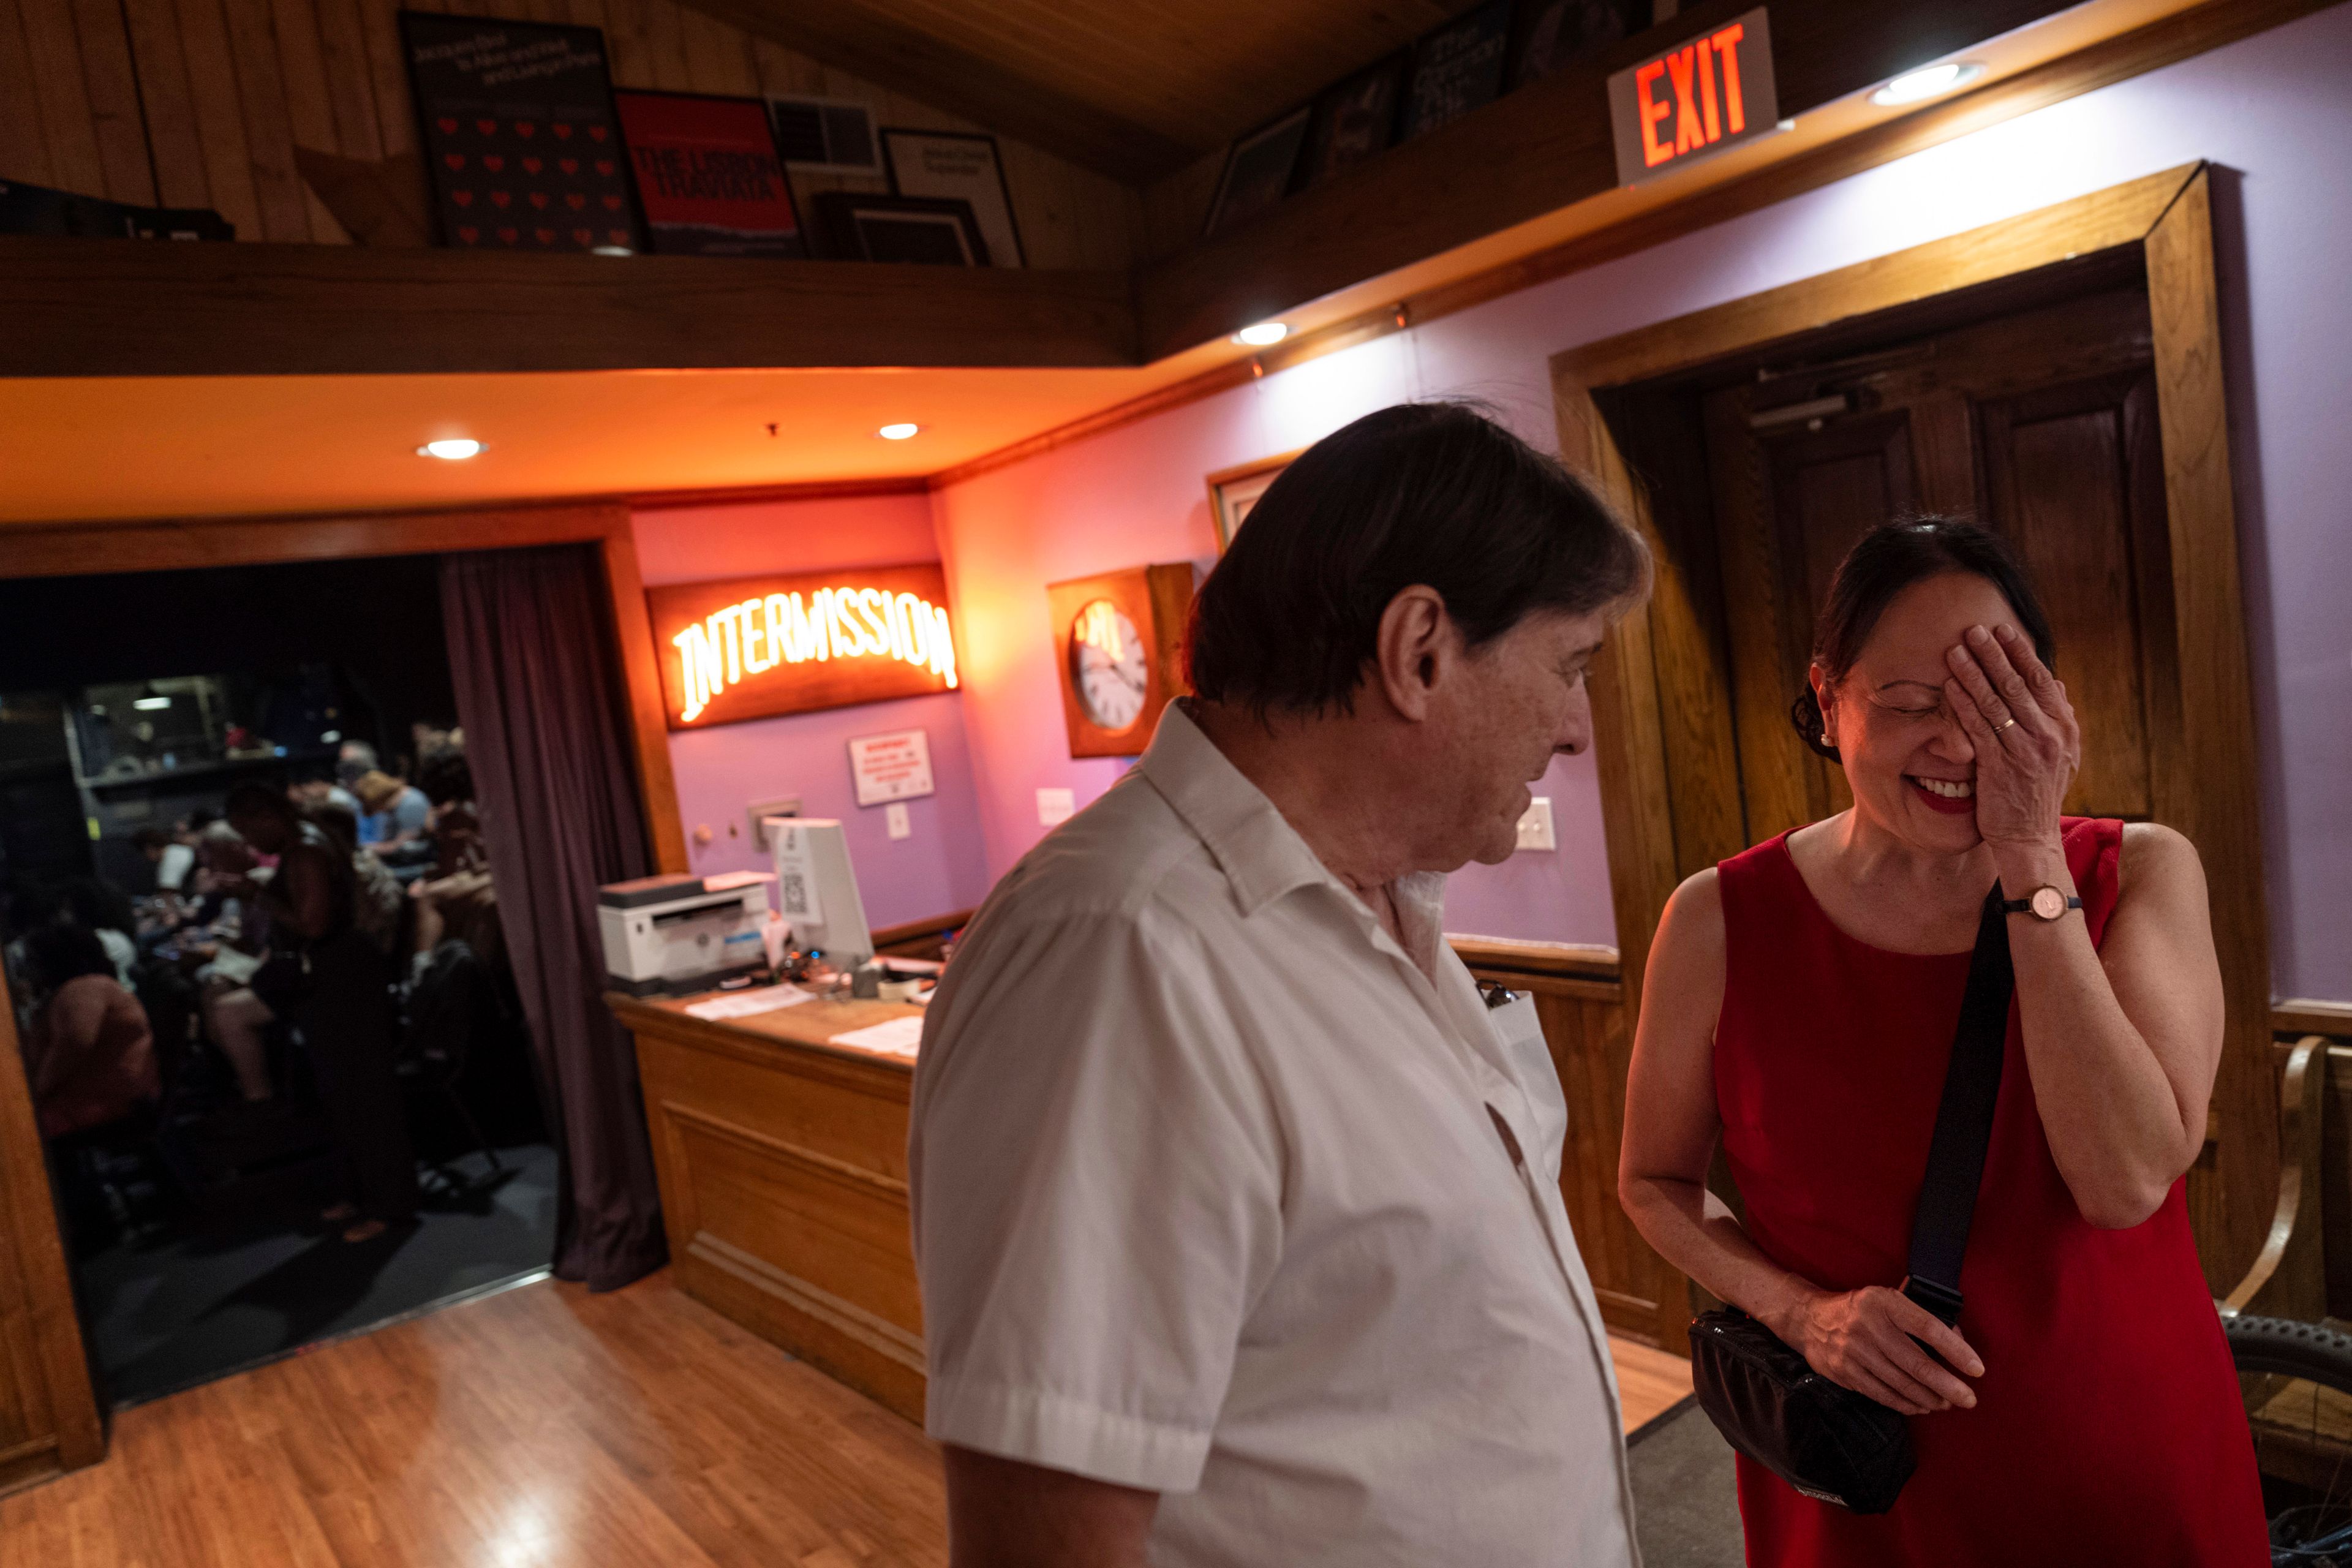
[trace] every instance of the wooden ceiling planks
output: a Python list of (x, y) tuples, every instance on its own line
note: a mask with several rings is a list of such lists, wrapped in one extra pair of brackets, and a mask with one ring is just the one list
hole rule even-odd
[(1274, 6), (1258, 0), (995, 0), (982, 7), (950, 0), (834, 0), (817, 6), (789, 0), (693, 0), (697, 6), (746, 29), (894, 86), (1122, 179), (1140, 183), (1166, 175), (1464, 9), (1461, 0), (1294, 0)]

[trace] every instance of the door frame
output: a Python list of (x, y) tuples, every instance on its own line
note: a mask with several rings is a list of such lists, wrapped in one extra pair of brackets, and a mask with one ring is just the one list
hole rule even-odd
[[(620, 501), (395, 513), (0, 525), (0, 579), (106, 574), (575, 544), (595, 546), (604, 570), (614, 634), (628, 693), (627, 727), (653, 859), (667, 873), (688, 869), (652, 637), (628, 505)], [(105, 1429), (75, 1308), (68, 1266), (26, 1080), (20, 1071), (0, 1071), (0, 1356), (8, 1357), (35, 1437), (0, 1453), (0, 1492), (104, 1458)], [(0, 976), (0, 1059), (18, 1054), (13, 1005)]]
[(2206, 1271), (2226, 1289), (2253, 1258), (2270, 1223), (2278, 1174), (2277, 1089), (2271, 1058), (2271, 982), (2252, 689), (2231, 468), (2212, 220), (2211, 166), (2201, 161), (1559, 353), (1549, 360), (1561, 452), (1644, 530), (1659, 557), (1653, 599), (1622, 622), (1592, 671), (1598, 771), (1627, 1007), (1636, 1021), (1651, 940), (1669, 895), (1685, 877), (1714, 862), (1719, 832), (1693, 831), (1708, 802), (1676, 803), (1668, 758), (1669, 726), (1685, 773), (1699, 759), (1711, 794), (1738, 776), (1730, 671), (1706, 603), (1711, 584), (1695, 584), (1662, 542), (1646, 486), (1635, 477), (1601, 401), (1609, 390), (1692, 370), (1786, 339), (2084, 258), (2138, 251), (2149, 296), (2181, 698), (2185, 789), (2174, 791), (2164, 816), (2198, 846), (2209, 881), (2216, 943), (2230, 988), (2223, 1054), (2205, 1155), (2217, 1168), (2197, 1218)]

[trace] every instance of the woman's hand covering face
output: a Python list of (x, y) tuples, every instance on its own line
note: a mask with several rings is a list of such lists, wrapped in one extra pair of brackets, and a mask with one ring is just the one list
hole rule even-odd
[(2062, 803), (2081, 762), (2081, 729), (2062, 684), (2038, 658), (2027, 638), (2005, 624), (1992, 631), (1975, 626), (1946, 656), (1953, 674), (1945, 682), (1946, 696), (1976, 750), (1975, 801), (1978, 833), (1990, 844), (2049, 841), (2056, 837)]

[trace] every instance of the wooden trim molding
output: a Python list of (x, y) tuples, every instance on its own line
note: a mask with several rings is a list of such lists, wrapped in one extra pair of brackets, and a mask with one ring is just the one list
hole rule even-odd
[(9, 1425), (29, 1435), (0, 1464), (0, 1487), (95, 1463), (105, 1455), (105, 1438), (76, 1310), (72, 1286), (27, 1077), (17, 1066), (21, 1055), (13, 1001), (0, 974), (0, 1399), (15, 1405), (4, 1413)]
[(1474, 969), (1518, 972), (1613, 984), (1621, 979), (1621, 956), (1617, 948), (1605, 945), (1533, 941), (1448, 932), (1445, 939), (1466, 965)]
[(2352, 1002), (2304, 998), (2286, 998), (2272, 1004), (2272, 1022), (2274, 1034), (2285, 1036), (2323, 1035), (2341, 1039), (2352, 1037)]
[(873, 930), (869, 934), (877, 950), (944, 935), (968, 924), (976, 911), (967, 909), (960, 910)]
[[(2210, 882), (2217, 944), (2230, 985), (2227, 1043), (2217, 1094), (2221, 1237), (2204, 1240), (2233, 1279), (2259, 1250), (2277, 1195), (2277, 1084), (2270, 1067), (2269, 957), (2246, 645), (2230, 472), (2208, 168), (2199, 163), (2166, 171), (2017, 217), (1566, 352), (1550, 362), (1562, 454), (1597, 476), (1608, 494), (1654, 537), (1645, 488), (1635, 481), (1595, 395), (1723, 361), (1776, 341), (2098, 255), (2137, 250), (2147, 278), (2170, 531), (2174, 627), (2185, 682), (2181, 718), (2189, 784), (2158, 803), (2159, 814), (2197, 843)], [(1685, 843), (1670, 802), (1664, 660), (1687, 655), (1697, 616), (1665, 550), (1654, 600), (1623, 622), (1592, 672), (1597, 756), (1626, 995), (1637, 1018), (1641, 975), (1663, 904), (1681, 878), (1720, 857), (1718, 846)]]
[(1278, 346), (1223, 364), (929, 476), (929, 488), (941, 489), (1217, 395), (1275, 373), (1639, 252), (2067, 100), (2178, 62), (2328, 7), (2340, 0), (2210, 0), (2206, 3), (1891, 120), (1536, 250), (1444, 281), (1399, 289), (1381, 303), (1294, 334)]

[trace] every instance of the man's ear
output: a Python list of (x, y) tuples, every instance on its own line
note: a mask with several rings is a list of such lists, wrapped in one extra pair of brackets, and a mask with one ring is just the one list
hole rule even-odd
[(1383, 611), (1377, 632), (1373, 679), (1391, 708), (1402, 717), (1416, 723), (1429, 718), (1435, 687), (1461, 651), (1459, 635), (1436, 589), (1418, 584), (1400, 591)]

